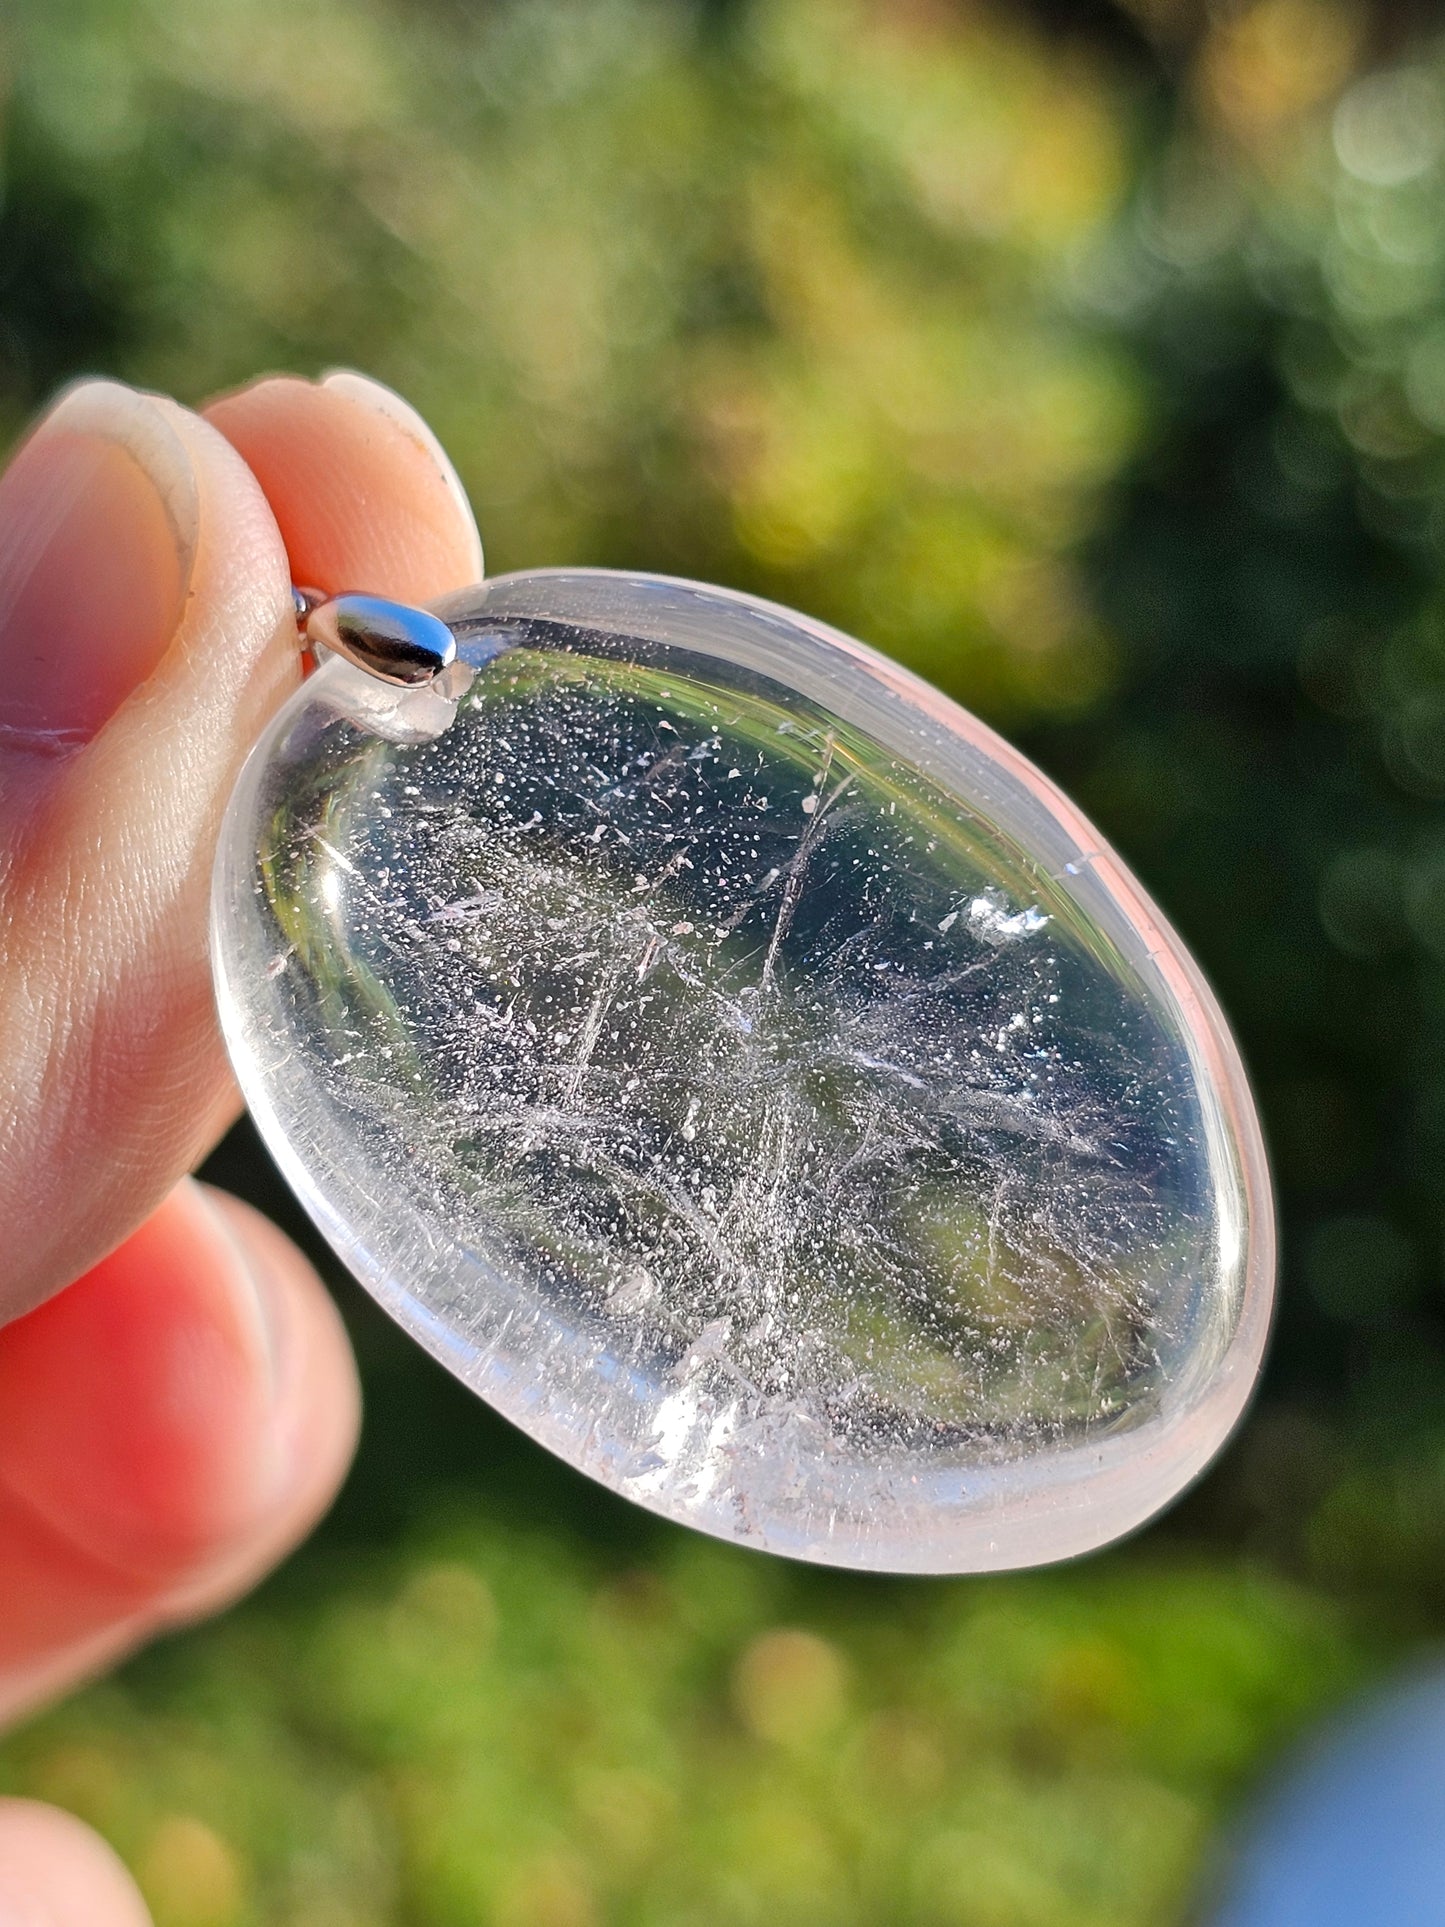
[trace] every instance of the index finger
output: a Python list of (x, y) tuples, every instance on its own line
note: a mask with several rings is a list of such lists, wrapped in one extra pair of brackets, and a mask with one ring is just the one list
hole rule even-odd
[(334, 371), (315, 384), (290, 376), (269, 376), (207, 404), (203, 414), (235, 446), (263, 488), (280, 528), (296, 583), (334, 593), (357, 589), (421, 604), (479, 580), (484, 569), (481, 543), (462, 485), (437, 438), (409, 405), (379, 383), (351, 371)]

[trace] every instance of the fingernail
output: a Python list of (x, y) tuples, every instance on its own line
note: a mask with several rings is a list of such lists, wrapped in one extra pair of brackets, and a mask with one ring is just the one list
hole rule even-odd
[(88, 741), (161, 662), (177, 629), (188, 589), (199, 524), (196, 475), (184, 443), (159, 402), (119, 384), (93, 380), (69, 390), (38, 425), (0, 478), (0, 735), (52, 753)]

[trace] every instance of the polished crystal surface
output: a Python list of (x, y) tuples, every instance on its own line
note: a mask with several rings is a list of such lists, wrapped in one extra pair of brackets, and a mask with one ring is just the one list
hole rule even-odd
[(248, 766), (229, 814), (218, 864), (214, 936), (223, 1020), (244, 1090), (273, 1151), (340, 1255), (416, 1337), (520, 1426), (609, 1487), (699, 1528), (819, 1561), (896, 1570), (978, 1570), (1067, 1556), (1135, 1526), (1199, 1470), (1237, 1418), (1260, 1361), (1272, 1285), (1271, 1216), (1258, 1130), (1236, 1053), (1207, 988), (1137, 886), (1065, 798), (979, 722), (856, 643), (770, 605), (688, 584), (578, 570), (500, 578), (442, 606), (474, 677), (458, 704), (382, 691), (345, 662), (331, 661), (294, 699)]

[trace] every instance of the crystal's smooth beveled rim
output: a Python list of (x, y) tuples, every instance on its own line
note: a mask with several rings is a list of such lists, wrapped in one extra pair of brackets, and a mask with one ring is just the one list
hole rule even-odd
[[(416, 1340), (500, 1411), (565, 1460), (648, 1509), (724, 1538), (825, 1564), (896, 1572), (939, 1573), (997, 1570), (1077, 1556), (1136, 1529), (1189, 1485), (1218, 1452), (1245, 1409), (1258, 1378), (1273, 1307), (1275, 1226), (1265, 1149), (1244, 1066), (1218, 1002), (1191, 955), (1121, 861), (1066, 796), (1011, 745), (940, 692), (856, 640), (778, 604), (683, 579), (616, 571), (555, 569), (500, 576), (434, 605), (446, 621), (544, 612), (501, 606), (537, 595), (552, 605), (572, 593), (593, 606), (585, 613), (548, 606), (549, 617), (596, 630), (610, 592), (651, 593), (765, 621), (840, 657), (909, 712), (971, 748), (1010, 781), (1060, 829), (1123, 920), (1143, 937), (1146, 955), (1179, 1018), (1202, 1088), (1219, 1102), (1217, 1125), (1243, 1196), (1240, 1306), (1229, 1341), (1204, 1384), (1170, 1388), (1171, 1416), (1147, 1443), (1137, 1431), (1035, 1455), (1048, 1476), (1031, 1484), (1020, 1476), (1021, 1460), (980, 1468), (951, 1510), (935, 1516), (933, 1536), (894, 1535), (884, 1517), (845, 1544), (825, 1530), (803, 1534), (776, 1519), (760, 1531), (721, 1511), (671, 1506), (597, 1455), (579, 1449), (559, 1377), (549, 1405), (479, 1359), (460, 1353), (408, 1287), (356, 1241), (293, 1143), (247, 1040), (241, 986), (230, 983), (227, 924), (239, 877), (234, 862), (237, 828), (248, 824), (271, 756), (301, 714), (328, 695), (340, 702), (355, 670), (334, 662), (295, 694), (251, 753), (227, 812), (212, 899), (212, 941), (222, 1025), (239, 1081), (263, 1138), (306, 1209), (343, 1261)], [(643, 634), (634, 617), (615, 632)]]

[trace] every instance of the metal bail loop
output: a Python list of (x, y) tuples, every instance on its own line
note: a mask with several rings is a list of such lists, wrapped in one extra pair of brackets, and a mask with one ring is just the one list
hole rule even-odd
[(457, 661), (457, 643), (451, 629), (438, 617), (422, 609), (370, 595), (344, 594), (326, 600), (306, 589), (293, 589), (298, 625), (307, 644), (340, 656), (379, 681), (402, 688), (431, 684)]

